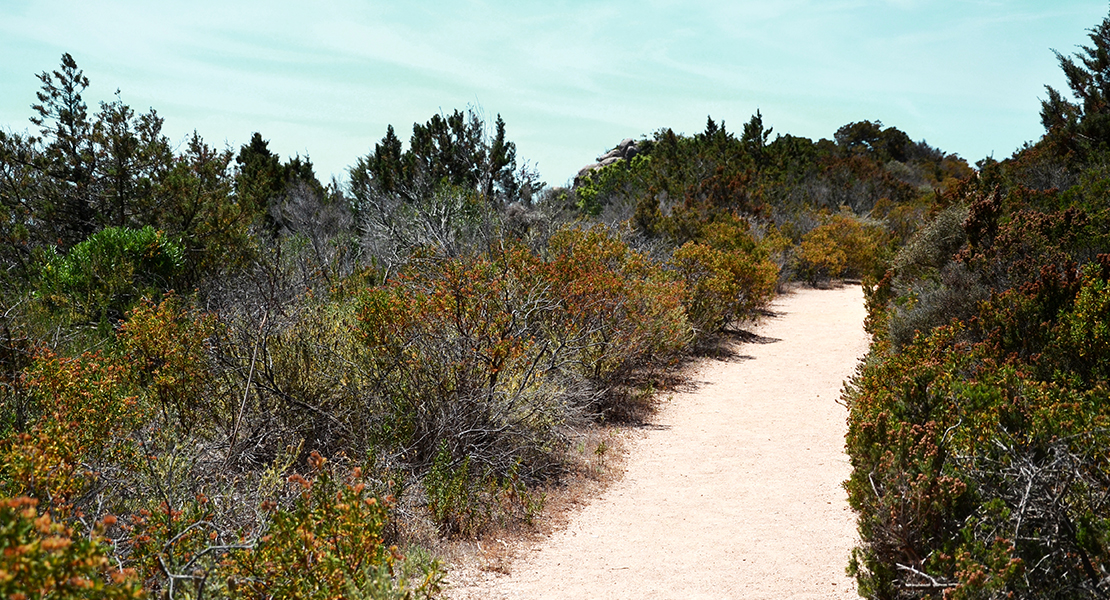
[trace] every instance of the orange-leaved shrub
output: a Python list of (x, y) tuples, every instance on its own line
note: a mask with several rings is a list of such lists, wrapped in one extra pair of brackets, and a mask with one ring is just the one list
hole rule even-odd
[(869, 223), (851, 213), (840, 212), (823, 218), (824, 222), (804, 235), (796, 250), (794, 270), (798, 276), (812, 284), (838, 278), (861, 278), (880, 274), (887, 235), (879, 225)]
[[(539, 272), (539, 261), (525, 249), (513, 248), (498, 256), (474, 256), (463, 259), (434, 257), (419, 260), (384, 285), (367, 290), (360, 299), (357, 330), (365, 349), (362, 357), (364, 374), (383, 408), (370, 433), (380, 445), (403, 448), (408, 461), (427, 466), (441, 443), (447, 443), (457, 458), (474, 454), (475, 459), (504, 473), (520, 459), (532, 465), (567, 418), (574, 403), (560, 393), (571, 385), (562, 363), (566, 360), (562, 349), (545, 345), (539, 335), (543, 315), (557, 309)], [(534, 468), (542, 471), (546, 466), (542, 460)]]
[(127, 321), (120, 326), (120, 339), (124, 348), (124, 357), (135, 386), (142, 391), (143, 401), (159, 418), (164, 427), (172, 427), (179, 436), (189, 436), (200, 423), (210, 423), (214, 420), (210, 404), (214, 399), (214, 376), (208, 356), (208, 347), (216, 331), (216, 321), (213, 315), (194, 315), (183, 309), (180, 300), (171, 293), (158, 304), (145, 299), (128, 316)]
[(48, 512), (38, 510), (38, 500), (24, 496), (0, 499), (0, 596), (15, 600), (27, 600), (39, 598), (115, 600), (143, 598), (144, 594), (133, 570), (119, 566), (110, 560), (110, 550), (103, 537), (103, 529), (116, 520), (111, 516), (96, 524), (85, 534), (57, 520)]
[(577, 358), (579, 372), (602, 389), (611, 386), (637, 369), (672, 364), (686, 348), (690, 340), (689, 324), (682, 302), (687, 295), (683, 283), (674, 280), (645, 254), (631, 248), (606, 227), (597, 225), (590, 227), (567, 227), (554, 234), (549, 240), (547, 274), (563, 315), (552, 315), (547, 318), (563, 320), (561, 335), (578, 347)]
[(778, 267), (770, 260), (769, 252), (754, 239), (746, 222), (735, 217), (722, 217), (718, 220), (704, 226), (701, 238), (688, 242), (674, 251), (671, 266), (686, 285), (684, 303), (687, 317), (700, 341), (706, 340), (734, 321), (752, 316), (756, 310), (766, 305), (773, 297), (778, 277)]
[[(481, 504), (494, 508), (505, 491), (550, 476), (557, 468), (567, 426), (594, 413), (615, 417), (627, 411), (621, 389), (632, 375), (673, 363), (688, 345), (689, 331), (682, 305), (683, 286), (658, 265), (602, 227), (562, 229), (554, 234), (542, 254), (513, 243), (479, 254), (448, 258), (429, 251), (415, 255), (405, 269), (382, 285), (369, 288), (359, 297), (357, 333), (363, 346), (360, 373), (379, 408), (366, 429), (374, 447), (387, 448), (424, 472), (434, 465), (441, 477), (429, 481), (432, 496), (453, 488), (459, 494), (482, 496)], [(447, 532), (474, 531), (472, 524), (489, 520), (458, 514), (469, 500), (443, 497), (438, 517)], [(513, 491), (524, 519), (532, 512), (529, 499)], [(474, 485), (446, 485), (464, 471)]]
[(144, 422), (142, 407), (127, 380), (127, 368), (99, 352), (89, 352), (77, 358), (65, 358), (43, 349), (35, 358), (25, 375), (24, 385), (31, 400), (26, 430), (13, 432), (0, 442), (0, 495), (9, 497), (30, 496), (46, 504), (44, 508), (59, 517), (68, 518), (75, 505), (96, 482), (100, 469), (112, 464), (135, 465), (136, 449), (131, 436)]
[(233, 598), (301, 598), (313, 600), (337, 600), (347, 598), (390, 598), (405, 599), (430, 598), (440, 590), (442, 574), (434, 564), (412, 581), (402, 576), (400, 568), (403, 557), (396, 546), (385, 546), (384, 534), (392, 498), (371, 495), (357, 467), (343, 480), (330, 471), (321, 455), (314, 453), (309, 458), (313, 471), (308, 478), (294, 474), (289, 481), (302, 489), (292, 508), (273, 511), (265, 532), (252, 547), (236, 550), (230, 555), (226, 593)]

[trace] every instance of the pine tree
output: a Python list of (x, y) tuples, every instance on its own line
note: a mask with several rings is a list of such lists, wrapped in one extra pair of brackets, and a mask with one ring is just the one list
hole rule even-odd
[(153, 109), (142, 115), (138, 115), (120, 99), (117, 89), (117, 99), (111, 102), (103, 102), (91, 135), (97, 156), (95, 174), (96, 191), (99, 198), (97, 214), (99, 227), (140, 227), (144, 225), (158, 225), (153, 219), (155, 200), (153, 196), (157, 180), (169, 170), (173, 161), (173, 153), (168, 140), (161, 132), (163, 120)]
[(1072, 57), (1065, 56), (1058, 51), (1054, 51), (1075, 101), (1068, 100), (1062, 93), (1050, 86), (1046, 86), (1048, 98), (1042, 101), (1041, 119), (1047, 133), (1060, 136), (1074, 148), (1096, 149), (1110, 144), (1110, 17), (1106, 17), (1101, 24), (1089, 31), (1090, 46), (1080, 46), (1080, 51)]
[(36, 166), (38, 170), (63, 184), (57, 188), (57, 196), (45, 202), (37, 218), (53, 222), (57, 229), (57, 239), (66, 247), (83, 240), (97, 229), (92, 188), (96, 158), (91, 137), (91, 125), (82, 93), (90, 83), (69, 52), (62, 55), (61, 68), (50, 73), (44, 71), (38, 77), (43, 84), (37, 95), (38, 102), (31, 107), (38, 114), (29, 120), (40, 128), (46, 147)]

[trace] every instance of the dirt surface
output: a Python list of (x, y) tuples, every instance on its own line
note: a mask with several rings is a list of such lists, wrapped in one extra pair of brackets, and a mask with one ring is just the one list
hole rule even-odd
[(731, 358), (702, 360), (690, 368), (688, 389), (666, 398), (651, 424), (629, 442), (625, 476), (587, 506), (571, 515), (567, 527), (521, 549), (508, 574), (467, 571), (451, 573), (449, 597), (461, 599), (669, 598), (828, 599), (856, 597), (854, 582), (843, 572), (855, 537), (853, 517), (840, 484), (850, 473), (843, 449), (847, 410), (838, 403), (840, 389), (867, 350), (862, 292), (858, 285), (829, 290), (800, 289), (780, 297), (747, 342), (735, 344)]

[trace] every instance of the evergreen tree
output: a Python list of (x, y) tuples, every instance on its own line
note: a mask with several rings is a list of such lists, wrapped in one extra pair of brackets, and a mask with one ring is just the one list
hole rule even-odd
[(285, 171), (282, 166), (280, 157), (269, 149), (267, 141), (256, 131), (248, 144), (243, 145), (235, 159), (237, 170), (235, 178), (235, 191), (238, 202), (244, 211), (256, 215), (264, 215), (270, 200), (281, 195), (285, 188)]
[(1110, 143), (1110, 17), (1106, 17), (1101, 24), (1089, 31), (1090, 46), (1081, 46), (1080, 51), (1072, 57), (1065, 56), (1058, 51), (1054, 51), (1066, 78), (1069, 87), (1076, 101), (1071, 101), (1051, 86), (1046, 86), (1048, 98), (1042, 101), (1041, 119), (1047, 133), (1061, 137), (1074, 149), (1084, 148), (1097, 149)]
[(402, 145), (392, 126), (388, 127), (385, 137), (376, 145), (373, 154), (361, 158), (350, 171), (351, 187), (357, 202), (367, 203), (369, 194), (392, 194), (411, 204), (428, 199), (439, 189), (445, 186), (472, 191), (497, 208), (503, 208), (514, 202), (530, 202), (531, 195), (543, 185), (531, 173), (517, 167), (515, 143), (507, 140), (505, 121), (498, 115), (490, 133), (480, 115), (474, 110), (463, 112), (456, 110), (450, 116), (435, 115), (424, 124), (414, 123), (408, 150), (402, 150)]
[(760, 167), (764, 166), (766, 162), (765, 150), (770, 136), (773, 131), (773, 128), (764, 129), (762, 116), (758, 108), (756, 113), (744, 126), (741, 138), (741, 142)]
[(114, 226), (140, 227), (144, 225), (158, 225), (153, 219), (155, 199), (153, 195), (157, 180), (169, 169), (173, 161), (173, 154), (168, 140), (161, 132), (163, 121), (152, 108), (147, 114), (136, 116), (133, 110), (121, 101), (117, 89), (117, 100), (102, 104), (91, 134), (97, 154), (96, 180), (99, 203), (97, 214), (99, 228)]
[(31, 107), (38, 114), (29, 120), (39, 127), (46, 145), (45, 152), (37, 157), (36, 168), (47, 176), (55, 179), (63, 184), (53, 189), (56, 195), (44, 199), (36, 217), (55, 224), (57, 240), (67, 247), (84, 239), (96, 229), (96, 220), (91, 196), (96, 156), (92, 146), (91, 129), (87, 107), (81, 95), (90, 83), (69, 52), (62, 55), (61, 68), (50, 73), (44, 71), (38, 77), (42, 83), (41, 90), (36, 94), (38, 102)]

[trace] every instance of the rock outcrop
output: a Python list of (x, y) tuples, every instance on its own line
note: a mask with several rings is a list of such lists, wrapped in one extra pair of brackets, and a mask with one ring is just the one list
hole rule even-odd
[(574, 181), (574, 185), (578, 186), (582, 180), (592, 172), (623, 160), (630, 160), (638, 154), (638, 148), (636, 143), (633, 139), (629, 138), (624, 140), (617, 146), (605, 154), (597, 158), (597, 162), (583, 167), (578, 173)]

